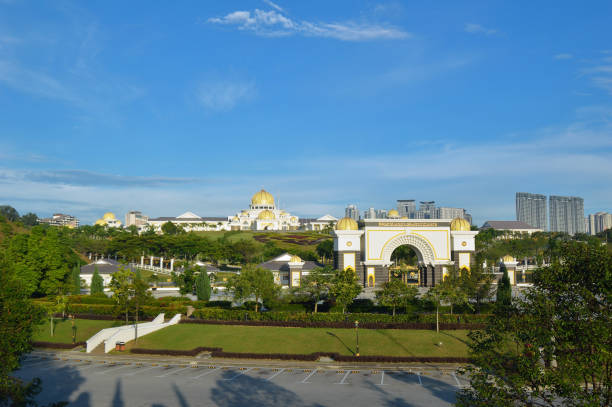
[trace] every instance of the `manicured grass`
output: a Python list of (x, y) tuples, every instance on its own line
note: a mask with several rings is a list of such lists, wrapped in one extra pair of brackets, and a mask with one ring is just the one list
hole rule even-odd
[[(300, 328), (238, 326), (194, 324), (178, 324), (140, 338), (138, 344), (129, 343), (128, 348), (133, 347), (155, 349), (189, 350), (198, 347), (220, 347), (229, 352), (308, 354), (316, 352), (334, 352), (351, 356), (355, 350), (356, 335), (354, 329)], [(467, 357), (467, 330), (450, 331), (442, 331), (437, 335), (435, 331), (421, 330), (373, 330), (359, 329), (360, 355), (410, 356), (448, 356)], [(443, 342), (442, 346), (437, 346), (437, 342)]]
[[(69, 319), (64, 320), (56, 319), (54, 324), (54, 336), (50, 336), (50, 326), (48, 318), (46, 322), (40, 325), (34, 335), (33, 341), (38, 341), (62, 343), (72, 343), (72, 325)], [(85, 341), (102, 329), (117, 326), (124, 325), (123, 321), (88, 320), (80, 319), (75, 319), (75, 326), (77, 327), (76, 336), (76, 342)]]

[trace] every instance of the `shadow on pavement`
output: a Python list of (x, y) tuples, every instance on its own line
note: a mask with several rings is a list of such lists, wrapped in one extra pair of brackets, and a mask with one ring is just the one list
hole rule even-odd
[(243, 375), (234, 380), (230, 380), (236, 375), (236, 372), (226, 371), (221, 378), (217, 380), (216, 387), (211, 390), (211, 398), (216, 405), (222, 407), (249, 406), (247, 407), (282, 406), (302, 407), (310, 406), (315, 407), (321, 405), (317, 404), (306, 404), (298, 395), (267, 380)]

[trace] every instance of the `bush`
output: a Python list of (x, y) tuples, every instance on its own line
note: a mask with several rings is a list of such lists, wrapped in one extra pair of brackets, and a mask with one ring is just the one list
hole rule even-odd
[(232, 305), (232, 301), (222, 301), (218, 300), (220, 301), (210, 301), (206, 302), (204, 306), (207, 307), (211, 307), (227, 309), (231, 309)]
[(64, 349), (72, 349), (78, 346), (84, 346), (87, 344), (84, 342), (78, 342), (74, 344), (70, 343), (59, 343), (51, 342), (37, 341), (33, 341), (32, 346), (37, 348), (41, 348)]

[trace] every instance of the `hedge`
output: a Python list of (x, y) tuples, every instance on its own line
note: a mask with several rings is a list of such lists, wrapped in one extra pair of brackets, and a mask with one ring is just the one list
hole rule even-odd
[(368, 362), (393, 363), (469, 363), (471, 359), (464, 357), (431, 357), (397, 356), (371, 355), (364, 356), (342, 355), (335, 353), (328, 353), (320, 352), (308, 354), (257, 353), (224, 352), (221, 348), (213, 348), (199, 347), (191, 350), (148, 349), (140, 348), (135, 348), (130, 350), (131, 353), (140, 354), (148, 354), (172, 356), (195, 356), (202, 352), (207, 351), (211, 353), (211, 357), (241, 359), (278, 359), (283, 360), (316, 361), (322, 357), (329, 357), (338, 362)]
[[(88, 304), (71, 303), (67, 304), (65, 314), (109, 315), (119, 316), (125, 313), (124, 309), (120, 309), (117, 305), (95, 304)], [(179, 305), (179, 306), (170, 307), (148, 306), (144, 306), (140, 307), (140, 314), (142, 319), (153, 318), (161, 313), (165, 313), (165, 318), (170, 318), (177, 314), (185, 315), (188, 307)], [(54, 304), (39, 302), (37, 303), (47, 308)], [(131, 307), (130, 314), (133, 315), (134, 311)]]
[[(188, 324), (230, 325), (255, 326), (292, 327), (305, 328), (354, 328), (355, 324), (350, 322), (304, 321), (241, 321), (213, 320), (191, 319), (182, 319), (179, 323)], [(359, 327), (363, 329), (404, 329), (427, 330), (436, 330), (436, 323), (431, 323), (409, 322), (404, 323), (384, 322), (368, 322), (364, 323), (360, 323)], [(486, 324), (472, 323), (440, 323), (440, 330), (468, 330), (483, 329)]]
[(72, 349), (78, 346), (84, 346), (87, 344), (84, 342), (78, 342), (74, 344), (70, 343), (59, 343), (51, 342), (37, 341), (33, 341), (32, 344), (33, 347), (43, 348), (64, 349)]

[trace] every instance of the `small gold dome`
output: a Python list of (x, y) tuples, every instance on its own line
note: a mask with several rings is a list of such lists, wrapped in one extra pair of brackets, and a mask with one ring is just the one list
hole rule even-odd
[(351, 218), (347, 217), (343, 218), (339, 221), (338, 222), (336, 226), (336, 230), (358, 230), (358, 225), (356, 221)]
[(105, 226), (106, 225), (106, 221), (103, 219), (98, 219), (95, 223), (95, 225)]
[(470, 231), (471, 229), (470, 223), (466, 220), (458, 217), (458, 218), (453, 219), (450, 225), (451, 232), (452, 231)]
[(292, 255), (289, 261), (291, 263), (301, 263), (302, 261), (302, 260), (299, 256), (295, 255)]
[(117, 218), (115, 216), (113, 212), (109, 212), (105, 213), (102, 219), (106, 220), (105, 221), (109, 220), (113, 220)]
[(502, 259), (504, 263), (514, 262), (516, 261), (514, 257), (510, 255), (505, 255)]
[(388, 216), (390, 218), (399, 218), (399, 212), (395, 209), (391, 209), (390, 211), (389, 209)]
[(401, 219), (405, 220), (410, 218), (406, 217), (408, 216), (404, 216), (399, 219)]
[(275, 216), (273, 212), (269, 210), (264, 210), (259, 213), (258, 218), (260, 220), (268, 220), (275, 219)]
[(266, 191), (262, 189), (258, 193), (254, 194), (251, 200), (251, 205), (256, 206), (263, 206), (261, 205), (270, 206), (274, 206), (274, 198), (271, 194)]
[(239, 221), (239, 217), (238, 216), (234, 216), (232, 220), (235, 221)]

